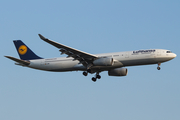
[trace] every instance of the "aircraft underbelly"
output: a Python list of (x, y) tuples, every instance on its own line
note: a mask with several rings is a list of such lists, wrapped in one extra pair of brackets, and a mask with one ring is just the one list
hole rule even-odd
[(154, 64), (161, 63), (165, 62), (169, 60), (167, 57), (152, 57), (154, 58), (150, 57), (152, 58), (147, 58), (141, 59), (143, 58), (139, 59), (129, 59), (128, 61), (128, 59), (121, 61), (124, 66), (128, 66), (143, 65)]
[(129, 66), (142, 65), (152, 64), (156, 64), (157, 62), (153, 59), (144, 59), (138, 60), (140, 59), (135, 59), (133, 60), (129, 60), (121, 61), (124, 66)]

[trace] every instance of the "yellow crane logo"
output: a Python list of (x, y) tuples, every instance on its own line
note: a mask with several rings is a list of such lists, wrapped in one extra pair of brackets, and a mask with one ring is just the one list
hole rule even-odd
[(24, 55), (27, 51), (27, 47), (25, 45), (21, 45), (18, 50), (19, 54)]

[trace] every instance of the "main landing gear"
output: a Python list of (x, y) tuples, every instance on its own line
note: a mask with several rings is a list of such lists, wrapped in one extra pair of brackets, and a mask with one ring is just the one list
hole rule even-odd
[[(101, 77), (98, 72), (97, 72), (95, 76), (95, 77), (92, 78), (92, 81), (95, 82), (96, 82), (97, 79), (101, 79)], [(84, 71), (83, 74), (85, 76), (89, 75), (88, 74), (88, 72)]]
[(158, 63), (158, 65), (157, 69), (160, 70), (161, 68), (160, 67), (161, 63)]
[(97, 79), (101, 79), (101, 75), (100, 77), (99, 73), (96, 73), (95, 77), (92, 78), (92, 81), (95, 82), (96, 82)]
[(83, 74), (85, 76), (89, 75), (87, 74), (89, 73), (84, 71)]

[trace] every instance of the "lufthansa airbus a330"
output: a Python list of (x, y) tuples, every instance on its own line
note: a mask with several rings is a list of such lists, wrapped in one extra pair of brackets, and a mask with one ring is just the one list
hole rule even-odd
[(62, 55), (66, 53), (67, 57), (45, 59), (38, 56), (27, 46), (20, 40), (15, 40), (13, 41), (20, 57), (20, 59), (15, 58), (10, 56), (4, 56), (16, 62), (15, 64), (18, 65), (36, 69), (41, 70), (58, 72), (75, 71), (83, 71), (83, 75), (86, 76), (90, 73), (92, 74), (95, 73), (95, 77), (92, 78), (92, 81), (96, 82), (96, 80), (101, 78), (100, 73), (104, 71), (108, 71), (108, 75), (111, 76), (126, 76), (128, 72), (127, 68), (123, 68), (127, 66), (147, 65), (152, 64), (156, 64), (158, 65), (157, 69), (160, 70), (160, 67), (161, 63), (168, 61), (176, 57), (176, 54), (171, 52), (171, 51), (163, 49), (155, 49), (141, 50), (122, 52), (109, 53), (101, 54), (91, 54), (78, 50), (50, 40), (39, 34), (39, 37), (46, 42), (58, 48)]

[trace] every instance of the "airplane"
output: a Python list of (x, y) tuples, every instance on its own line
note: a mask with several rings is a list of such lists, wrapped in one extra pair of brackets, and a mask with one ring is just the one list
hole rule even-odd
[(155, 49), (139, 50), (123, 52), (108, 53), (100, 54), (92, 54), (81, 51), (67, 46), (56, 42), (44, 37), (40, 34), (38, 34), (41, 39), (46, 42), (58, 48), (62, 56), (62, 54), (66, 54), (67, 56), (68, 57), (51, 58), (45, 59), (37, 55), (26, 45), (20, 40), (15, 40), (13, 41), (19, 55), (20, 59), (9, 56), (4, 56), (16, 62), (15, 64), (18, 65), (36, 69), (40, 70), (57, 72), (78, 71), (83, 71), (83, 75), (87, 77), (88, 73), (93, 74), (95, 73), (95, 77), (92, 77), (92, 81), (96, 82), (96, 80), (101, 78), (100, 73), (104, 71), (108, 71), (108, 75), (111, 76), (126, 76), (128, 72), (128, 69), (124, 67), (132, 66), (143, 65), (157, 64), (158, 65), (157, 69), (160, 70), (160, 67), (161, 63), (171, 60), (177, 56), (176, 54), (171, 52), (170, 50), (160, 49)]

